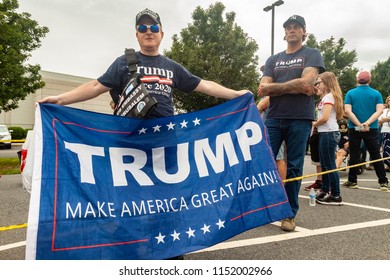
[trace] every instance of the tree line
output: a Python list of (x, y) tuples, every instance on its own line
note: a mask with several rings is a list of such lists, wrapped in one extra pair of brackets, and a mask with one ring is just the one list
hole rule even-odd
[[(235, 22), (235, 12), (224, 13), (225, 7), (221, 2), (217, 2), (204, 9), (198, 6), (192, 14), (192, 22), (178, 34), (173, 35), (171, 49), (164, 52), (165, 55), (184, 65), (188, 70), (202, 78), (215, 81), (229, 88), (238, 90), (245, 88), (256, 94), (261, 75), (258, 56), (256, 54), (259, 48), (257, 43)], [(43, 39), (49, 31), (47, 27), (39, 25), (37, 21), (33, 20), (30, 13), (17, 13), (19, 5), (17, 0), (2, 0), (0, 6), (0, 112), (13, 110), (18, 107), (18, 103), (28, 95), (43, 87), (44, 83), (40, 74), (40, 65), (31, 65), (27, 63), (32, 51), (40, 47)], [(341, 87), (344, 93), (355, 86), (355, 79), (358, 69), (354, 65), (357, 61), (357, 54), (355, 50), (345, 50), (346, 42), (343, 38), (337, 39), (332, 36), (328, 39), (318, 42), (314, 35), (310, 34), (305, 42), (305, 46), (318, 48), (323, 56), (326, 68), (337, 76)], [(189, 112), (204, 109), (224, 102), (224, 100), (200, 94), (184, 94), (175, 90), (173, 94), (176, 110), (183, 112)], [(379, 62), (371, 69), (372, 77), (371, 86), (380, 91), (384, 99), (390, 95), (390, 56), (387, 61)]]

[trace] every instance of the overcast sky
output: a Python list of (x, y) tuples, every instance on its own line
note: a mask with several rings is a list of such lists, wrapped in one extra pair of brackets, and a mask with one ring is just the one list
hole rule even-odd
[[(19, 12), (27, 12), (42, 26), (47, 26), (50, 30), (38, 50), (34, 51), (30, 63), (41, 65), (42, 70), (93, 78), (99, 77), (117, 57), (121, 55), (125, 47), (139, 49), (135, 36), (135, 15), (146, 7), (160, 14), (165, 34), (160, 50), (170, 49), (173, 34), (177, 34), (192, 21), (192, 13), (198, 5), (205, 9), (217, 1), (207, 0), (150, 0), (146, 1), (112, 0), (19, 0)], [(358, 62), (354, 65), (360, 69), (371, 69), (379, 61), (386, 61), (390, 55), (390, 1), (376, 0), (347, 0), (339, 1), (317, 0), (285, 0), (283, 5), (275, 8), (275, 53), (285, 49), (283, 22), (290, 16), (297, 13), (306, 19), (307, 32), (315, 35), (318, 41), (329, 39), (332, 35), (336, 40), (343, 38), (347, 41), (346, 50), (357, 50)], [(271, 31), (272, 13), (262, 10), (276, 0), (220, 0), (226, 7), (225, 12), (236, 12), (236, 22), (259, 46), (259, 66), (263, 65), (265, 61), (271, 53)]]

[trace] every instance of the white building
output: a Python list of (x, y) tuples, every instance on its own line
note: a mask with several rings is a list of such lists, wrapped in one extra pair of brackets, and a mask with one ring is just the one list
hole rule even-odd
[[(84, 83), (92, 80), (93, 79), (63, 74), (45, 71), (41, 71), (42, 80), (45, 82), (45, 86), (33, 94), (28, 95), (25, 100), (19, 102), (19, 108), (13, 110), (8, 112), (0, 112), (0, 124), (4, 124), (9, 127), (14, 126), (21, 127), (25, 129), (34, 127), (35, 119), (35, 102), (47, 96), (57, 95), (70, 90)], [(112, 110), (109, 104), (111, 100), (109, 93), (107, 92), (91, 100), (66, 106), (95, 112), (112, 114)]]

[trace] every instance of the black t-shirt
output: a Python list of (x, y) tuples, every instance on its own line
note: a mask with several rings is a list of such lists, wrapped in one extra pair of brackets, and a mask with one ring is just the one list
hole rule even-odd
[[(201, 80), (200, 78), (192, 74), (184, 67), (178, 63), (162, 55), (154, 56), (148, 56), (144, 55), (139, 52), (135, 52), (139, 63), (138, 62), (137, 72), (143, 76), (141, 80), (145, 85), (148, 92), (151, 96), (155, 97), (158, 102), (156, 109), (149, 117), (152, 118), (170, 116), (174, 114), (174, 111), (172, 97), (172, 89), (174, 88), (187, 93), (191, 92), (197, 87)], [(110, 88), (117, 93), (121, 93), (129, 78), (129, 72), (125, 55), (122, 55), (115, 60), (103, 75), (98, 78), (98, 81), (105, 86)]]
[[(283, 83), (295, 79), (301, 78), (304, 68), (309, 67), (318, 67), (321, 74), (325, 69), (324, 62), (320, 52), (316, 49), (303, 46), (303, 47), (294, 53), (288, 54), (284, 51), (274, 55), (267, 59), (263, 76), (267, 76), (272, 78), (273, 82), (278, 83)], [(285, 94), (283, 95), (270, 97), (270, 104), (267, 118), (284, 119), (301, 119), (314, 120), (315, 118), (314, 114), (315, 110), (314, 97), (303, 94)]]

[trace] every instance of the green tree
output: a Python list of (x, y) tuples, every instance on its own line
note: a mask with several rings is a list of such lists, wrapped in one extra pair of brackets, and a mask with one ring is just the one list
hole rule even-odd
[(31, 15), (27, 13), (17, 13), (16, 10), (19, 6), (18, 0), (4, 0), (0, 2), (0, 112), (7, 111), (17, 108), (19, 100), (24, 100), (27, 95), (34, 92), (38, 89), (43, 87), (44, 85), (39, 74), (40, 66), (27, 64), (27, 60), (31, 56), (30, 52), (41, 46), (41, 38), (45, 37), (46, 33), (49, 31), (47, 27), (40, 27), (36, 21), (31, 19)]
[[(242, 89), (247, 89), (253, 92), (257, 92), (257, 87), (259, 83), (260, 75), (257, 70), (258, 62), (258, 57), (254, 55), (258, 48), (256, 42), (247, 35), (235, 22), (235, 12), (226, 13), (224, 18), (223, 14), (225, 7), (222, 3), (218, 2), (205, 10), (198, 6), (192, 14), (193, 22), (180, 32), (180, 37), (176, 34), (172, 37), (173, 41), (171, 50), (165, 52), (165, 55), (186, 66), (186, 68), (194, 74), (204, 79), (215, 81), (223, 86), (237, 90)], [(193, 94), (185, 94), (174, 91), (174, 102), (176, 109), (183, 110), (189, 112), (207, 108), (224, 102), (225, 100), (207, 96), (199, 93)]]
[(382, 95), (384, 100), (390, 95), (390, 56), (386, 61), (382, 62), (378, 62), (373, 68), (371, 72), (372, 76), (372, 81), (370, 85), (374, 88), (378, 90)]
[(344, 94), (350, 89), (355, 87), (356, 83), (356, 76), (358, 69), (353, 66), (357, 59), (357, 54), (355, 50), (349, 51), (345, 50), (346, 41), (342, 38), (336, 41), (333, 36), (325, 40), (318, 43), (314, 35), (310, 34), (307, 39), (306, 44), (307, 46), (312, 47), (319, 49), (324, 59), (326, 70), (334, 73), (338, 79), (341, 88)]

